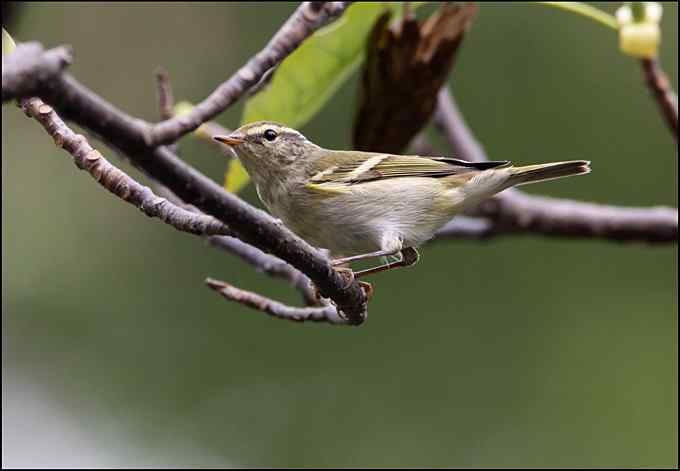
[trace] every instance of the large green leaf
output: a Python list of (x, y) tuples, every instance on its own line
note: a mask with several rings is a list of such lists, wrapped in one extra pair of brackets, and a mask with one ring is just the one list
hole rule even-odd
[(275, 72), (271, 82), (265, 89), (250, 99), (245, 106), (242, 124), (260, 120), (273, 120), (294, 128), (302, 126), (314, 115), (342, 84), (360, 63), (364, 55), (366, 40), (376, 20), (390, 5), (386, 2), (361, 2), (351, 5), (340, 19), (315, 33), (281, 63)]
[[(270, 84), (246, 103), (241, 124), (262, 120), (271, 120), (296, 128), (301, 127), (314, 116), (363, 60), (367, 38), (376, 20), (386, 9), (401, 9), (401, 2), (357, 2), (348, 8), (344, 15), (337, 21), (315, 33), (281, 63), (275, 72)], [(248, 182), (243, 176), (245, 172), (237, 160), (232, 160), (226, 174), (226, 180), (231, 191), (237, 191)], [(418, 6), (425, 2), (414, 2), (414, 7)]]

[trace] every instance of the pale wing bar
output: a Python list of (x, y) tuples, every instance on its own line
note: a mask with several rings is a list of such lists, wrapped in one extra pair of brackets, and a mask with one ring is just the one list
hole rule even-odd
[(451, 158), (439, 157), (401, 156), (386, 154), (378, 154), (362, 159), (356, 159), (350, 164), (342, 164), (318, 174), (310, 179), (315, 183), (338, 183), (353, 184), (390, 178), (403, 177), (428, 177), (435, 178), (467, 173), (475, 170), (480, 171), (510, 165), (509, 161), (470, 162)]

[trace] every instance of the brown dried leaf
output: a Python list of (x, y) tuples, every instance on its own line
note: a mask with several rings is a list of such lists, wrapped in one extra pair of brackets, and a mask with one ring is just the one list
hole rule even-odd
[(446, 4), (424, 22), (420, 22), (408, 16), (402, 19), (393, 30), (389, 26), (390, 12), (383, 14), (376, 22), (367, 44), (367, 55), (362, 78), (362, 100), (354, 124), (353, 141), (354, 149), (393, 153), (400, 153), (415, 135), (425, 126), (434, 111), (439, 90), (446, 80), (457, 50), (477, 11), (475, 4), (458, 5)]

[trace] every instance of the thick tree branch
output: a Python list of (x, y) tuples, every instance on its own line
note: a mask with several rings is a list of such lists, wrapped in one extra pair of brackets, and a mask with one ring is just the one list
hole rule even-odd
[(239, 289), (225, 282), (208, 278), (206, 284), (219, 293), (225, 298), (229, 300), (235, 301), (278, 318), (300, 322), (309, 321), (324, 322), (332, 324), (346, 325), (349, 322), (344, 318), (339, 316), (337, 310), (332, 306), (312, 308), (314, 307), (299, 308), (290, 306), (252, 292)]
[(212, 236), (207, 239), (211, 245), (218, 247), (235, 255), (255, 267), (258, 271), (263, 272), (271, 276), (280, 278), (286, 280), (300, 292), (306, 305), (311, 306), (315, 306), (319, 304), (314, 288), (309, 278), (301, 272), (282, 260), (271, 255), (267, 254), (235, 237), (223, 236)]
[(463, 230), (456, 219), (437, 232), (437, 238), (473, 238), (486, 239), (503, 235), (530, 234), (557, 237), (604, 239), (625, 242), (647, 242), (651, 243), (674, 242), (678, 241), (678, 209), (668, 207), (632, 208), (619, 207), (530, 195), (520, 192), (507, 193), (507, 191), (481, 204), (481, 205), (466, 214), (487, 218), (487, 224), (466, 225)]
[[(678, 213), (676, 208), (659, 207), (651, 208), (626, 208), (529, 195), (516, 189), (509, 189), (466, 213), (466, 215), (487, 218), (486, 222), (482, 221), (458, 223), (455, 219), (437, 232), (437, 238), (472, 238), (485, 239), (501, 235), (530, 233), (554, 237), (577, 237), (600, 238), (619, 241), (674, 242), (678, 241)], [(486, 161), (488, 157), (467, 126), (448, 89), (443, 87), (438, 97), (438, 106), (434, 119), (435, 125), (444, 135), (457, 156), (472, 161)]]
[(480, 217), (475, 217), (463, 215), (459, 215), (450, 221), (436, 233), (434, 238), (431, 243), (445, 240), (446, 239), (461, 239), (484, 240), (488, 239), (497, 234), (494, 230), (495, 227), (493, 222), (487, 219)]
[(253, 57), (228, 80), (220, 85), (212, 94), (192, 109), (190, 113), (158, 123), (151, 128), (146, 142), (150, 146), (172, 143), (185, 134), (197, 128), (203, 123), (213, 118), (224, 110), (260, 81), (268, 70), (275, 66), (297, 48), (308, 37), (317, 30), (344, 12), (351, 2), (303, 2), (263, 49)]
[[(166, 147), (155, 147), (148, 144), (148, 123), (129, 116), (86, 88), (69, 75), (63, 72), (28, 87), (10, 85), (24, 73), (21, 66), (5, 70), (3, 63), (3, 95), (6, 72), (8, 88), (16, 96), (22, 96), (30, 90), (43, 99), (63, 116), (97, 135), (107, 143), (129, 157), (133, 164), (176, 194), (182, 200), (227, 224), (239, 238), (265, 252), (273, 254), (302, 272), (314, 282), (322, 296), (333, 299), (341, 313), (336, 316), (349, 324), (360, 324), (366, 317), (366, 296), (360, 285), (332, 269), (326, 256), (297, 237), (267, 214), (256, 209), (234, 196), (181, 160)], [(677, 209), (654, 210), (654, 214), (644, 209), (630, 211), (622, 208), (607, 208), (608, 222), (592, 225), (604, 212), (588, 211), (588, 220), (583, 224), (578, 223), (579, 215), (565, 205), (558, 211), (559, 201), (523, 195), (515, 199), (507, 199), (507, 192), (471, 213), (484, 219), (462, 220), (447, 228), (443, 234), (477, 238), (480, 233), (489, 234), (535, 232), (547, 235), (586, 235), (617, 240), (677, 241)], [(461, 139), (461, 132), (466, 131), (474, 139), (460, 118), (448, 113), (448, 121), (454, 124), (453, 136), (457, 139), (458, 156), (483, 158), (483, 149), (474, 150), (469, 139)], [(278, 304), (258, 303), (268, 312), (279, 311)], [(253, 296), (238, 295), (242, 301), (256, 306)], [(587, 203), (567, 202), (586, 210)], [(22, 49), (18, 48), (16, 63), (21, 64)], [(228, 290), (233, 300), (241, 291)], [(313, 319), (320, 311), (305, 312)], [(45, 108), (45, 116), (53, 113)], [(83, 138), (79, 137), (73, 142), (80, 143)], [(662, 235), (656, 231), (663, 225)], [(322, 311), (336, 309), (330, 306)], [(43, 58), (47, 63), (53, 59)], [(37, 70), (44, 67), (38, 63)]]
[(677, 142), (678, 139), (678, 111), (677, 96), (673, 91), (666, 75), (661, 68), (657, 59), (641, 59), (641, 65), (647, 84), (655, 99), (662, 115)]
[[(214, 247), (219, 248), (237, 256), (242, 260), (254, 266), (256, 270), (287, 281), (301, 293), (306, 306), (317, 306), (324, 301), (317, 297), (317, 293), (310, 279), (301, 272), (279, 258), (263, 252), (259, 249), (242, 241), (235, 237), (224, 235), (210, 235), (206, 240)], [(177, 196), (164, 186), (158, 184), (157, 193), (174, 204), (188, 211), (195, 213), (200, 213), (199, 209), (182, 201)]]
[(62, 71), (72, 60), (72, 54), (70, 48), (63, 46), (46, 51), (36, 42), (18, 44), (11, 54), (2, 57), (2, 99), (3, 103), (13, 99), (34, 95), (39, 88)]
[(142, 185), (107, 161), (99, 152), (91, 146), (85, 137), (72, 131), (61, 119), (51, 107), (38, 98), (22, 99), (21, 105), (26, 114), (37, 120), (54, 140), (55, 144), (71, 154), (77, 167), (88, 172), (98, 183), (115, 195), (138, 208), (148, 216), (157, 218), (179, 230), (199, 235), (232, 234), (227, 226), (215, 218), (199, 213), (188, 211), (153, 193), (150, 188)]
[(103, 140), (129, 157), (132, 163), (178, 196), (182, 200), (215, 217), (226, 224), (243, 240), (286, 261), (311, 278), (323, 297), (332, 299), (351, 324), (358, 325), (364, 321), (366, 313), (366, 296), (358, 282), (348, 280), (331, 266), (327, 257), (288, 230), (266, 213), (249, 205), (236, 196), (227, 192), (214, 182), (180, 159), (165, 147), (154, 148), (147, 146), (144, 137), (147, 124), (128, 115), (89, 90), (66, 73), (44, 85), (40, 92), (41, 97), (55, 108), (64, 118), (72, 121), (96, 134)]

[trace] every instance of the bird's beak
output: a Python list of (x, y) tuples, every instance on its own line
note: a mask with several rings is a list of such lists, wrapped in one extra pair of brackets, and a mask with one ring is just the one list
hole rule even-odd
[(222, 136), (218, 135), (213, 137), (213, 139), (221, 143), (232, 146), (238, 145), (244, 143), (245, 139), (243, 135), (239, 133), (235, 132), (226, 136)]

